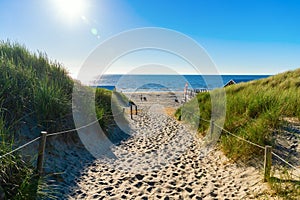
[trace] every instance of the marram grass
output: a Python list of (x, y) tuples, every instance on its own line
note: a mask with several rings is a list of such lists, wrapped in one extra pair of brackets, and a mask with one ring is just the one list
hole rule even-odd
[[(274, 141), (272, 137), (274, 130), (278, 129), (283, 122), (282, 118), (289, 117), (297, 117), (300, 121), (300, 69), (297, 69), (263, 79), (230, 86), (225, 88), (226, 94), (226, 117), (224, 129), (247, 140), (262, 146), (269, 145), (273, 145)], [(252, 158), (261, 158), (263, 161), (264, 150), (250, 144), (244, 142), (230, 135), (223, 131), (220, 138), (219, 143), (221, 148), (226, 155), (233, 160), (241, 160), (246, 161)], [(300, 181), (282, 181), (287, 178), (285, 173), (282, 173), (280, 178), (271, 178), (269, 184), (275, 193), (274, 195), (279, 196), (285, 199), (298, 199), (300, 190)], [(211, 102), (209, 93), (201, 93), (196, 96), (199, 103), (200, 117), (206, 119), (211, 119)], [(198, 129), (200, 134), (205, 134), (209, 126), (209, 123), (200, 123)], [(181, 109), (179, 107), (175, 115), (179, 120), (181, 117)]]
[[(8, 41), (0, 41), (0, 156), (19, 146), (23, 141), (17, 141), (24, 127), (28, 125), (31, 130), (46, 130), (49, 132), (55, 132), (74, 128), (72, 117), (72, 94), (74, 82), (63, 67), (63, 66), (56, 62), (50, 61), (45, 53), (31, 53), (22, 45)], [(46, 179), (37, 178), (35, 167), (29, 162), (25, 162), (19, 152), (17, 152), (0, 160), (0, 196), (5, 194), (5, 199), (35, 199), (36, 197), (40, 199), (55, 199), (52, 189), (48, 187)], [(102, 117), (110, 112), (111, 93), (100, 89), (96, 91), (96, 96), (99, 100), (96, 101), (96, 106), (99, 123), (106, 125), (110, 122), (113, 122), (112, 117)], [(40, 134), (36, 131), (32, 131), (27, 137), (34, 138)], [(68, 134), (64, 139), (74, 140), (74, 134)]]
[[(296, 117), (300, 118), (300, 69), (283, 73), (263, 79), (230, 86), (225, 88), (226, 94), (226, 117), (224, 127), (228, 131), (244, 138), (250, 141), (263, 146), (268, 145), (272, 145), (272, 140), (271, 136), (274, 130), (280, 126), (283, 117)], [(220, 139), (220, 145), (224, 152), (232, 159), (246, 159), (263, 155), (262, 150), (239, 140), (223, 132)], [(211, 119), (211, 102), (209, 93), (199, 93), (196, 98), (198, 99), (201, 118), (207, 119)], [(205, 123), (200, 123), (198, 129), (202, 134), (208, 128), (209, 124)], [(178, 119), (181, 115), (181, 108), (179, 108), (175, 114)]]

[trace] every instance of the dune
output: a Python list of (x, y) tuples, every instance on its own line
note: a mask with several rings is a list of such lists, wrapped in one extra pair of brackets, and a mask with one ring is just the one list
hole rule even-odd
[(198, 136), (186, 125), (177, 121), (167, 113), (165, 108), (171, 109), (180, 105), (174, 101), (175, 96), (180, 99), (180, 94), (160, 93), (144, 93), (143, 95), (147, 97), (147, 101), (141, 101), (139, 94), (125, 94), (131, 99), (135, 101), (139, 108), (138, 115), (134, 115), (131, 121), (128, 112), (126, 112), (131, 127), (130, 138), (113, 147), (112, 152), (116, 155), (117, 159), (99, 159), (95, 160), (88, 166), (84, 170), (81, 176), (77, 178), (77, 186), (68, 197), (70, 199), (255, 199), (260, 196), (266, 196), (268, 188), (267, 184), (262, 182), (262, 176), (261, 172), (253, 167), (239, 165), (230, 161), (216, 146), (207, 153), (203, 154), (204, 149), (199, 140)]

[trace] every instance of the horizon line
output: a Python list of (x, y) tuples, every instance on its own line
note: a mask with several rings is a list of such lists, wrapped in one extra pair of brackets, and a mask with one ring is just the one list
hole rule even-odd
[(143, 74), (127, 74), (123, 73), (125, 74), (119, 73), (105, 73), (101, 75), (193, 75), (208, 76), (225, 75), (239, 75), (241, 76), (246, 75), (244, 76), (252, 75), (256, 75), (261, 76), (259, 75), (267, 76), (271, 76), (276, 74), (271, 74), (263, 73), (259, 74), (257, 73), (247, 74), (243, 73), (239, 74), (231, 73), (233, 74), (228, 73), (220, 74), (145, 74), (147, 73)]

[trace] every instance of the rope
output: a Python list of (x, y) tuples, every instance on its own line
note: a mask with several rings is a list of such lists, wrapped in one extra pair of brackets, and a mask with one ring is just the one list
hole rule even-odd
[(96, 123), (97, 122), (99, 121), (97, 120), (94, 121), (88, 124), (78, 128), (67, 130), (53, 133), (49, 134), (47, 134), (47, 137), (58, 135), (66, 133), (72, 132), (83, 129)]
[[(53, 136), (65, 133), (72, 132), (83, 129), (94, 124), (98, 122), (98, 120), (96, 120), (88, 124), (78, 128), (74, 129), (72, 129), (64, 131), (57, 132), (55, 133), (47, 134), (47, 137)], [(30, 141), (23, 145), (22, 145), (15, 149), (11, 151), (0, 156), (0, 160), (1, 159), (6, 156), (11, 154), (21, 149), (38, 140), (42, 137), (40, 136)], [(121, 114), (124, 112), (121, 112), (116, 115), (106, 115), (109, 116), (116, 116)]]
[(211, 123), (210, 122), (212, 121), (201, 118), (198, 118), (201, 120), (205, 122)]
[[(266, 149), (262, 146), (247, 140), (232, 133), (224, 129), (218, 125), (214, 123), (214, 125), (222, 130), (227, 133), (243, 141), (253, 145), (262, 149)], [(212, 121), (210, 120), (204, 119), (202, 118), (198, 118), (201, 120), (205, 122), (211, 123), (210, 122)], [(195, 113), (188, 112), (188, 113), (193, 114)], [(187, 112), (186, 110), (185, 112)]]
[[(66, 133), (73, 132), (83, 129), (92, 125), (98, 122), (98, 120), (96, 120), (86, 125), (82, 126), (78, 128), (68, 130), (64, 131), (57, 132), (55, 133), (47, 134), (47, 137), (53, 136)], [(228, 134), (229, 134), (243, 141), (253, 145), (259, 148), (264, 149), (266, 149), (262, 146), (247, 140), (228, 131), (216, 124), (214, 124), (214, 125), (222, 130)], [(11, 151), (0, 156), (0, 159), (4, 158), (5, 156), (10, 155), (15, 152), (21, 149), (38, 140), (42, 137), (40, 136), (26, 143)], [(273, 155), (289, 166), (297, 171), (300, 170), (288, 162), (275, 153), (273, 151), (272, 153)], [(124, 113), (122, 112), (121, 112), (116, 115), (106, 115), (106, 117), (109, 116), (116, 116)], [(206, 122), (210, 122), (210, 120), (202, 119), (204, 118), (198, 118), (201, 120)], [(195, 113), (188, 112), (188, 113), (193, 114)], [(297, 177), (299, 177), (298, 175)]]
[[(286, 164), (292, 168), (297, 171), (299, 171), (299, 169), (294, 166), (282, 158), (277, 154), (273, 152), (272, 153), (272, 154)], [(299, 175), (292, 172), (291, 172), (295, 177), (300, 178), (300, 176)]]
[[(232, 133), (224, 129), (218, 125), (214, 123), (214, 125), (222, 130), (227, 133), (243, 141), (253, 145), (259, 148), (264, 149), (266, 149), (262, 146), (247, 140)], [(200, 118), (199, 119), (201, 120), (205, 122), (206, 122), (210, 123), (211, 121), (206, 119)], [(193, 114), (195, 113), (188, 112), (188, 113)]]
[[(187, 113), (191, 114), (195, 116), (195, 115), (198, 116), (197, 113), (195, 113), (187, 111), (183, 111), (183, 113)], [(211, 123), (210, 122), (210, 120), (204, 119), (199, 117), (199, 119), (205, 122)]]
[(41, 137), (40, 136), (34, 139), (19, 147), (7, 153), (5, 153), (5, 154), (0, 156), (0, 160), (1, 159), (6, 156), (11, 154), (21, 149), (34, 142), (40, 139)]
[[(94, 121), (90, 123), (85, 125), (78, 128), (67, 130), (53, 133), (49, 134), (47, 134), (47, 137), (58, 135), (66, 133), (73, 132), (86, 128), (92, 125), (97, 123), (99, 121), (97, 120)], [(117, 116), (123, 113), (124, 112), (119, 112), (118, 114), (114, 115), (107, 115), (104, 117), (113, 116)]]
[(214, 125), (219, 128), (225, 132), (243, 141), (253, 145), (259, 148), (264, 149), (266, 148), (262, 146), (252, 142), (245, 139), (230, 132), (224, 129), (216, 124)]
[[(224, 129), (218, 125), (214, 123), (214, 125), (222, 130), (227, 133), (243, 141), (253, 145), (259, 148), (264, 149), (266, 149), (262, 146), (247, 140), (228, 131)], [(201, 120), (205, 122), (206, 122), (210, 123), (211, 121), (206, 119), (200, 118), (199, 119)], [(188, 111), (184, 111), (186, 112), (194, 115), (196, 113), (192, 113)]]
[[(247, 140), (232, 133), (224, 129), (216, 124), (214, 125), (219, 128), (225, 132), (243, 141), (253, 145), (262, 149), (266, 149), (262, 146)], [(299, 169), (292, 165), (288, 162), (275, 153), (273, 151), (272, 153), (273, 155), (289, 166), (297, 171), (299, 170)], [(295, 176), (299, 178), (300, 176), (298, 175), (293, 174), (295, 175)]]
[[(255, 146), (261, 149), (265, 149), (266, 148), (262, 146), (247, 140), (228, 131), (219, 126), (220, 125), (215, 124), (214, 125), (222, 130), (228, 134), (230, 134), (230, 135), (235, 137), (238, 138), (238, 139)], [(273, 151), (272, 153), (273, 155), (289, 166), (297, 171), (299, 170), (299, 169), (292, 165), (288, 162), (275, 153)], [(210, 123), (211, 121), (206, 119), (200, 118), (199, 119), (201, 120), (205, 122), (206, 122)], [(196, 113), (192, 113), (188, 111), (184, 111), (187, 113), (194, 115)], [(294, 174), (295, 176), (299, 178), (300, 176)]]
[(292, 165), (288, 162), (286, 161), (277, 154), (273, 152), (272, 153), (272, 154), (286, 164), (289, 165), (289, 166), (297, 171), (299, 170), (299, 169)]

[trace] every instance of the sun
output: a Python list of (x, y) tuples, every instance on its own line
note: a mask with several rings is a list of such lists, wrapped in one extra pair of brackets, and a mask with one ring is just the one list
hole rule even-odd
[(85, 14), (84, 13), (87, 6), (86, 4), (86, 0), (54, 0), (54, 1), (56, 8), (60, 15), (61, 15), (66, 18), (71, 19), (78, 18), (76, 17), (80, 17)]

